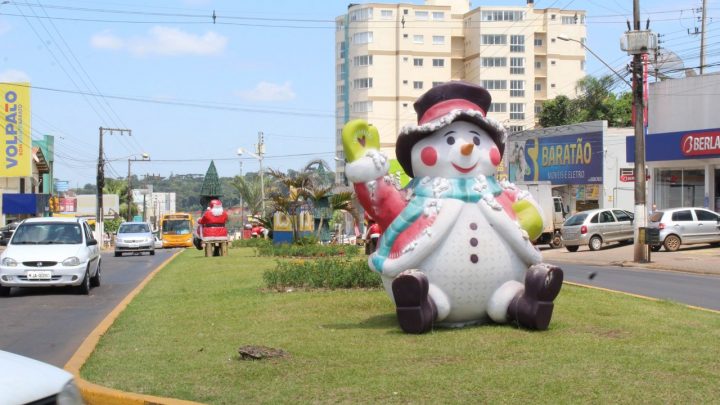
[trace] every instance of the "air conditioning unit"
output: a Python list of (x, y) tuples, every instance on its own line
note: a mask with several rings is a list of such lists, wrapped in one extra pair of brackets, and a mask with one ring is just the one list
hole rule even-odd
[(620, 40), (621, 49), (631, 55), (654, 52), (657, 48), (657, 35), (650, 31), (630, 31), (625, 33), (623, 37)]

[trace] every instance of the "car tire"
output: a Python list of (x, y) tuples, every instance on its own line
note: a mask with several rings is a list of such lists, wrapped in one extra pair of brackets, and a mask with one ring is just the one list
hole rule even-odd
[(552, 248), (560, 248), (562, 245), (562, 239), (560, 233), (554, 233), (550, 241), (549, 246)]
[(0, 297), (9, 297), (10, 295), (10, 293), (11, 287), (0, 286)]
[(672, 252), (676, 251), (680, 248), (681, 244), (681, 241), (679, 237), (675, 235), (668, 235), (665, 239), (663, 245), (666, 251)]
[(114, 256), (117, 257), (121, 256), (123, 254), (120, 252), (114, 252)]
[(570, 252), (577, 252), (579, 248), (580, 247), (576, 245), (574, 246), (566, 246), (566, 249)]
[(590, 250), (593, 251), (597, 251), (601, 249), (602, 245), (602, 238), (597, 235), (590, 238), (588, 245)]
[(662, 247), (662, 245), (651, 245), (650, 248), (652, 252), (658, 252)]
[(155, 255), (155, 251), (153, 249), (151, 252), (150, 250), (150, 255)]
[(90, 289), (90, 278), (89, 271), (86, 269), (85, 275), (81, 284), (77, 286), (77, 293), (81, 295), (89, 295)]
[(98, 264), (97, 272), (95, 276), (90, 279), (91, 288), (92, 287), (99, 287), (101, 284), (101, 266), (102, 265)]

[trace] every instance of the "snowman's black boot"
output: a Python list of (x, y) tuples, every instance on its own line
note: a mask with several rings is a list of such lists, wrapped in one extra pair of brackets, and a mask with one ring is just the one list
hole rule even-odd
[(399, 323), (403, 331), (407, 333), (419, 334), (427, 332), (432, 328), (433, 322), (437, 315), (436, 307), (428, 293), (429, 285), (427, 278), (423, 273), (417, 272), (399, 275), (392, 283), (392, 290), (396, 306), (396, 311)]
[(552, 265), (541, 263), (530, 267), (526, 274), (525, 281), (525, 289), (513, 298), (508, 308), (508, 317), (511, 322), (517, 322), (519, 325), (529, 329), (542, 330), (547, 330), (552, 314), (554, 305), (553, 301), (558, 295), (562, 285), (563, 277), (563, 272), (559, 267)]

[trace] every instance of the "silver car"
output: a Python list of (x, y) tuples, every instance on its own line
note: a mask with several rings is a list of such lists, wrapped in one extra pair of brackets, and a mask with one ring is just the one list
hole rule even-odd
[(651, 214), (648, 221), (648, 227), (659, 229), (659, 239), (662, 244), (652, 245), (651, 249), (657, 252), (662, 246), (667, 251), (677, 251), (681, 245), (685, 245), (705, 243), (720, 244), (720, 215), (714, 212), (701, 208), (684, 207), (657, 211)]
[(562, 239), (564, 245), (568, 251), (573, 252), (577, 251), (581, 245), (588, 245), (589, 249), (595, 251), (600, 249), (602, 245), (610, 242), (633, 243), (633, 213), (619, 209), (596, 209), (576, 213), (566, 220), (561, 228)]
[(149, 224), (145, 222), (123, 222), (120, 226), (116, 234), (115, 243), (115, 248), (114, 252), (115, 256), (120, 256), (125, 252), (140, 253), (147, 252), (151, 255), (155, 255), (155, 238), (151, 231)]

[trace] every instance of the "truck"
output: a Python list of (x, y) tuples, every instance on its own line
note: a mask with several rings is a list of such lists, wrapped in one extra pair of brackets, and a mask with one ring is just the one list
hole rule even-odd
[(552, 248), (562, 247), (561, 228), (567, 214), (568, 213), (563, 203), (562, 197), (552, 195), (552, 186), (550, 182), (524, 182), (514, 184), (518, 189), (529, 192), (541, 208), (543, 216), (543, 230), (541, 236), (533, 243), (538, 244), (547, 244)]

